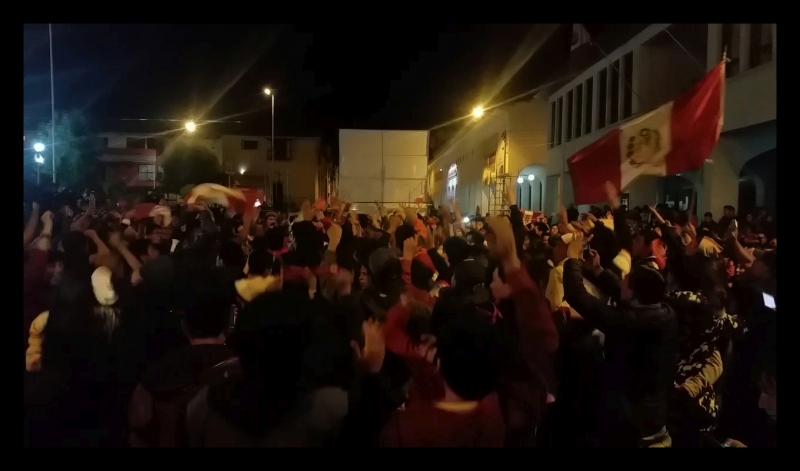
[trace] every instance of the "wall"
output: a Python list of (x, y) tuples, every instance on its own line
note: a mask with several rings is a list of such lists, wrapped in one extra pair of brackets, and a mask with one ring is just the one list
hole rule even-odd
[[(514, 103), (491, 109), (474, 125), (466, 127), (454, 136), (444, 149), (429, 165), (428, 192), (432, 200), (437, 204), (445, 203), (448, 198), (447, 188), (448, 182), (447, 174), (452, 165), (456, 165), (457, 173), (455, 196), (464, 214), (473, 214), (479, 205), (482, 214), (489, 212), (493, 197), (494, 185), (485, 186), (485, 158), (494, 152), (495, 165), (490, 169), (496, 173), (510, 175), (508, 182), (513, 185), (522, 169), (533, 164), (544, 166), (546, 161), (547, 123), (547, 103), (541, 100), (533, 99)], [(440, 180), (435, 178), (437, 171), (443, 175)], [(504, 132), (506, 136), (505, 146), (502, 139)], [(489, 145), (493, 141), (497, 144)]]
[[(269, 150), (271, 142), (269, 138), (256, 136), (246, 136), (226, 135), (221, 137), (216, 145), (220, 149), (221, 164), (230, 166), (234, 172), (240, 173), (243, 169), (246, 175), (256, 175), (263, 176), (267, 171)], [(250, 150), (242, 149), (242, 140), (250, 140), (258, 142), (258, 149), (254, 150)]]
[[(723, 131), (729, 131), (769, 121), (776, 119), (777, 98), (776, 87), (777, 63), (777, 26), (772, 24), (772, 61), (754, 68), (750, 67), (750, 54), (749, 45), (751, 29), (751, 24), (733, 24), (739, 37), (738, 62), (738, 73), (727, 80), (726, 85), (725, 120)], [(715, 66), (721, 58), (724, 46), (722, 35), (723, 24), (710, 24), (709, 28), (708, 41), (708, 68)]]
[(282, 172), (287, 176), (285, 183), (290, 201), (298, 205), (302, 204), (303, 200), (308, 199), (313, 202), (320, 194), (319, 176), (320, 172), (324, 172), (324, 166), (320, 166), (321, 150), (319, 138), (296, 138), (291, 140), (291, 160), (287, 162), (281, 161), (275, 161), (275, 169)]

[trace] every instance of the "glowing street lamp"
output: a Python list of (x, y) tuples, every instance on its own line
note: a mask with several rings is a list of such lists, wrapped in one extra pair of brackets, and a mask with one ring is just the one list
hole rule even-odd
[(520, 184), (521, 184), (525, 181), (524, 180), (522, 176), (519, 176), (517, 179), (517, 183)]
[(485, 110), (480, 106), (476, 106), (472, 111), (472, 116), (475, 118), (479, 118), (483, 116)]
[(36, 153), (34, 157), (34, 161), (37, 165), (37, 186), (40, 182), (40, 173), (42, 166), (44, 163), (44, 159), (41, 154), (45, 149), (45, 145), (41, 143), (37, 142), (38, 143), (34, 143), (33, 148)]
[(531, 175), (528, 175), (528, 181), (534, 181), (535, 177), (533, 174), (529, 174)]
[(196, 130), (197, 126), (195, 122), (193, 121), (189, 121), (185, 123), (185, 127), (186, 131), (190, 133), (194, 133)]
[[(275, 199), (275, 188), (270, 189), (269, 186), (272, 182), (272, 174), (274, 169), (275, 137), (275, 93), (271, 88), (266, 87), (262, 90), (266, 96), (270, 97), (271, 103), (271, 127), (270, 150), (268, 155), (269, 165), (269, 169), (267, 170), (265, 161), (264, 184), (265, 194), (271, 194), (273, 202)], [(268, 182), (268, 173), (270, 181)]]

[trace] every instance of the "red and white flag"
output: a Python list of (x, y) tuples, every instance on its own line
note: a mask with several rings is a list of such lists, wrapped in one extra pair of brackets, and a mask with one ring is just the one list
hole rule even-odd
[(192, 204), (202, 202), (220, 205), (230, 209), (234, 209), (238, 213), (243, 213), (248, 209), (247, 199), (243, 193), (237, 189), (228, 188), (218, 184), (209, 183), (205, 183), (196, 186), (186, 194), (185, 200), (187, 204)]
[(569, 170), (573, 183), (575, 204), (589, 204), (605, 201), (604, 182), (610, 181), (623, 191), (640, 176), (667, 176), (694, 170), (701, 167), (717, 143), (723, 123), (724, 107), (725, 63), (721, 62), (688, 91), (672, 101), (609, 132), (601, 138), (577, 152), (568, 159)]

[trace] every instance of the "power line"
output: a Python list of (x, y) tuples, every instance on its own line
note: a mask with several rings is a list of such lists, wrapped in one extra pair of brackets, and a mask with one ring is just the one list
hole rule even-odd
[(689, 52), (687, 48), (683, 46), (681, 42), (676, 39), (669, 31), (667, 28), (663, 31), (666, 32), (673, 40), (698, 66), (705, 74), (707, 68), (693, 55)]

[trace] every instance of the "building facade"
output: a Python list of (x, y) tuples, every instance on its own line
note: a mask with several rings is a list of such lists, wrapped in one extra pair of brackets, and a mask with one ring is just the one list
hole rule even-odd
[(306, 199), (313, 201), (319, 196), (329, 194), (332, 173), (328, 155), (317, 137), (276, 137), (274, 159), (271, 150), (271, 138), (263, 136), (249, 136), (228, 134), (211, 136), (207, 134), (155, 137), (151, 134), (117, 133), (100, 133), (101, 149), (98, 159), (104, 163), (105, 180), (125, 183), (128, 187), (156, 188), (160, 186), (162, 168), (159, 164), (169, 156), (170, 151), (180, 140), (207, 148), (216, 155), (228, 177), (228, 185), (234, 186), (264, 188), (270, 179), (276, 205), (298, 207)]
[(514, 186), (520, 208), (538, 210), (542, 207), (545, 189), (548, 119), (547, 102), (536, 97), (491, 109), (454, 135), (447, 144), (441, 147), (428, 166), (428, 195), (435, 204), (443, 204), (454, 197), (465, 215), (496, 214), (506, 209), (504, 196), (509, 185)]
[[(680, 209), (687, 207), (692, 192), (697, 191), (697, 211), (721, 214), (723, 205), (746, 206), (770, 206), (774, 200), (774, 187), (776, 135), (776, 26), (772, 24), (651, 24), (615, 50), (603, 51), (604, 57), (549, 95), (549, 125), (544, 204), (546, 214), (554, 214), (558, 210), (560, 185), (562, 205), (572, 204), (573, 185), (566, 162), (571, 155), (603, 136), (610, 130), (673, 99), (686, 90), (719, 62), (726, 50), (728, 56), (724, 127), (719, 143), (702, 169), (678, 176), (662, 177), (641, 177), (629, 187), (623, 197), (631, 207), (664, 202)], [(767, 160), (757, 165), (751, 163), (755, 158)]]

